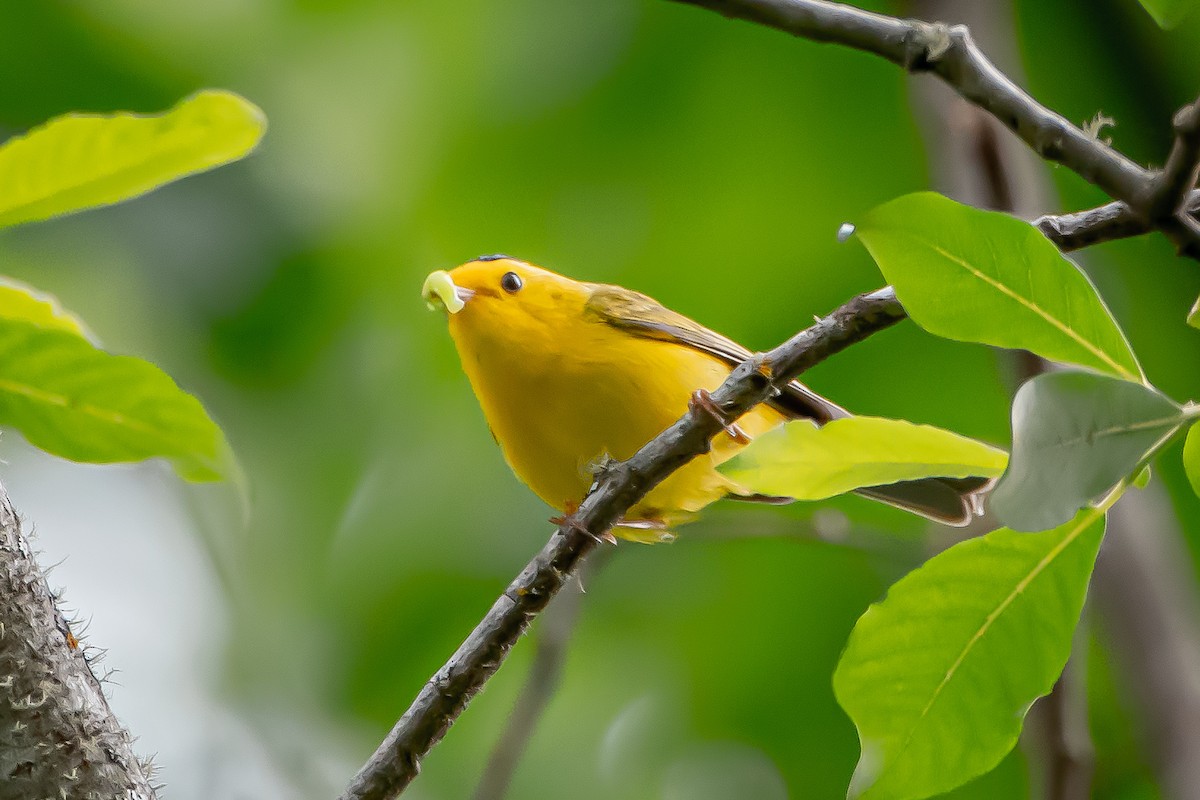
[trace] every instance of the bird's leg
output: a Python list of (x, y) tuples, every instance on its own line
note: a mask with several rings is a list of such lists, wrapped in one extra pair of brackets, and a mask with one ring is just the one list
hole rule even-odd
[(564, 514), (552, 517), (548, 520), (553, 524), (559, 526), (564, 526), (589, 536), (599, 542), (606, 542), (615, 546), (618, 542), (615, 536), (607, 530), (599, 534), (594, 534), (578, 521), (575, 515), (580, 505), (574, 501), (564, 501)]
[(717, 420), (723, 427), (725, 431), (734, 442), (741, 445), (749, 444), (751, 439), (735, 422), (731, 422), (726, 415), (718, 406), (707, 389), (699, 388), (691, 396), (689, 402), (689, 409), (699, 409), (707, 413)]
[[(671, 541), (675, 538), (669, 528), (669, 524), (663, 519), (654, 517), (650, 518), (631, 519), (621, 518), (615, 525), (624, 528), (634, 530), (645, 530), (658, 532), (654, 541), (663, 542)], [(638, 541), (647, 542), (651, 540), (641, 536), (635, 536)]]

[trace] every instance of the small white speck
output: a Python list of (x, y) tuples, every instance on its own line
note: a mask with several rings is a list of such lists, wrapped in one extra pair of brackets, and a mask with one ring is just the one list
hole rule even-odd
[(856, 229), (854, 224), (850, 222), (844, 222), (839, 228), (837, 234), (837, 240), (844, 243), (853, 235)]

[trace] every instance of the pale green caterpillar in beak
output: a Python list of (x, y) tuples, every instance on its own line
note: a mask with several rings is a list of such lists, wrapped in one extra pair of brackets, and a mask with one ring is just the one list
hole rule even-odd
[(426, 279), (422, 288), (422, 294), (430, 311), (443, 308), (451, 314), (461, 311), (465, 306), (465, 302), (475, 293), (471, 290), (457, 286), (453, 281), (448, 272), (439, 270), (431, 273)]

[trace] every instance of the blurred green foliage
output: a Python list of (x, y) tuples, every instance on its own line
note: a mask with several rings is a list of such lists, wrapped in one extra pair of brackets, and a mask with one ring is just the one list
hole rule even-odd
[[(66, 110), (156, 110), (205, 85), (233, 89), (264, 108), (272, 131), (249, 160), (119, 207), (0, 234), (5, 271), (55, 293), (113, 348), (151, 358), (207, 403), (244, 463), (254, 495), (249, 529), (209, 532), (234, 609), (225, 689), (251, 719), (285, 719), (298, 708), (356, 732), (363, 757), (548, 534), (548, 512), (510, 473), (493, 444), (439, 317), (425, 312), (418, 290), (426, 273), (499, 250), (571, 275), (635, 287), (756, 349), (770, 346), (881, 278), (860, 246), (837, 244), (836, 228), (884, 200), (926, 187), (926, 160), (898, 69), (862, 54), (805, 42), (659, 0), (465, 0), (459, 3), (310, 0), (189, 4), (132, 0), (52, 0), (6, 6), (0, 32), (0, 134), (13, 134)], [(712, 763), (732, 765), (766, 796), (841, 797), (858, 754), (854, 728), (835, 703), (829, 677), (856, 617), (927, 552), (920, 523), (854, 499), (831, 504), (855, 523), (850, 547), (820, 540), (845, 532), (835, 517), (808, 509), (714, 509), (671, 546), (623, 546), (590, 582), (561, 685), (517, 773), (511, 796), (691, 797)], [(1020, 43), (1033, 94), (1077, 122), (1103, 111), (1118, 121), (1106, 134), (1134, 158), (1160, 164), (1169, 146), (1169, 116), (1200, 87), (1197, 18), (1166, 34), (1131, 0), (1018, 0)], [(1013, 375), (988, 348), (937, 340), (906, 323), (818, 367), (806, 380), (852, 410), (931, 423), (1006, 446)], [(1175, 259), (1167, 242), (1149, 237), (1087, 250), (1085, 264), (1155, 384), (1176, 399), (1200, 396), (1200, 339), (1182, 323), (1200, 288), (1200, 270)], [(427, 761), (414, 797), (468, 797), (523, 680), (532, 650), (526, 641)], [(1100, 799), (1154, 796), (1101, 644), (1090, 660)], [(1025, 797), (1029, 771), (1020, 749), (997, 770), (952, 794), (959, 798)], [(1200, 543), (1200, 508), (1174, 452), (1154, 472), (1169, 488), (1194, 550)], [(1066, 210), (1105, 200), (1071, 174), (1054, 171)]]

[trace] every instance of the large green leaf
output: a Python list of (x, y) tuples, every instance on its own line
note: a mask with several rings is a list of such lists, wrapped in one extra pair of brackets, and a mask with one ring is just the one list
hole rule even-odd
[(235, 469), (222, 433), (195, 398), (180, 389), (167, 375), (153, 365), (138, 358), (110, 355), (68, 331), (42, 328), (28, 322), (0, 319), (0, 424), (20, 431), (31, 443), (55, 455), (77, 461), (107, 463), (162, 457), (170, 460), (181, 477), (195, 481), (219, 480)]
[(1009, 467), (991, 495), (990, 505), (1003, 523), (1016, 530), (1033, 531), (1054, 527), (1071, 518), (1079, 508), (1097, 499), (1124, 478), (1129, 477), (1186, 422), (1186, 414), (1176, 403), (1147, 386), (1084, 371), (1064, 371), (1042, 374), (1025, 383), (1016, 394), (1012, 407), (1013, 449)]
[(1196, 0), (1138, 0), (1161, 28), (1168, 29), (1176, 27), (1197, 5)]
[(1183, 453), (1183, 459), (1185, 470), (1192, 487), (1196, 494), (1200, 497), (1200, 423), (1193, 423), (1186, 437)]
[(1088, 508), (1066, 525), (1034, 535), (1003, 529), (953, 546), (893, 585), (884, 601), (872, 606), (857, 622), (834, 676), (835, 696), (858, 728), (862, 754), (851, 783), (850, 796), (873, 800), (908, 800), (943, 793), (993, 768), (1016, 743), (1024, 715), (1034, 700), (1050, 691), (1065, 664), (1104, 527), (1102, 510)]
[(156, 115), (117, 114), (107, 115), (68, 114), (0, 145), (0, 227), (56, 216), (137, 196), (170, 181), (241, 158), (257, 144), (265, 129), (265, 118), (257, 107), (235, 94), (222, 91), (203, 91), (186, 99), (167, 112)]
[(1048, 359), (1082, 365), (1131, 380), (1142, 380), (1142, 372), (1128, 343), (1087, 277), (1034, 227), (1009, 215), (971, 208), (934, 193), (922, 192), (899, 197), (870, 211), (856, 231), (913, 320), (928, 331), (947, 338), (1028, 350)]
[(797, 420), (759, 437), (718, 469), (743, 487), (762, 494), (786, 495), (801, 500), (821, 500), (859, 488), (929, 477), (998, 476), (1004, 469), (1008, 456), (1001, 450), (939, 428), (891, 419), (856, 416), (833, 421), (820, 427), (807, 420)]
[(8, 277), (0, 276), (0, 318), (28, 322), (39, 327), (66, 331), (79, 335), (85, 335), (85, 330), (80, 320), (62, 308), (54, 297)]

